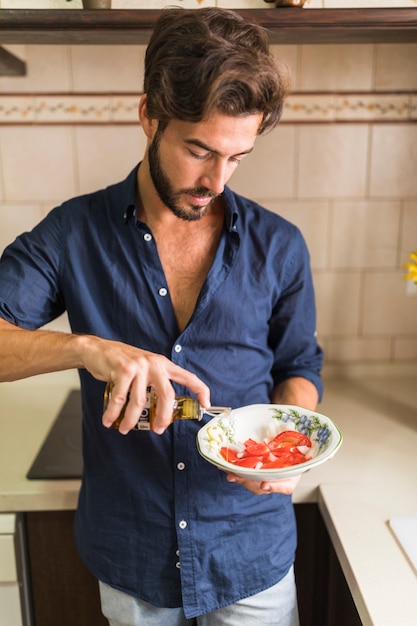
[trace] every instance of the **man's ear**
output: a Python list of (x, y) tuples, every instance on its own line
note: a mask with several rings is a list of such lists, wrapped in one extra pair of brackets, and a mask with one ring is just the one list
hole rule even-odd
[(140, 123), (143, 129), (145, 134), (149, 140), (152, 140), (158, 126), (157, 120), (153, 119), (148, 116), (147, 107), (147, 97), (145, 93), (140, 99), (138, 107), (138, 115)]

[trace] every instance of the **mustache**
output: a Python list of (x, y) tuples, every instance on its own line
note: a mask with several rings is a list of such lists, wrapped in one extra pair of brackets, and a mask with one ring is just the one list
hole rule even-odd
[(198, 187), (200, 188), (186, 189), (182, 190), (180, 193), (190, 194), (191, 195), (210, 198), (215, 198), (220, 194), (217, 194), (204, 187)]

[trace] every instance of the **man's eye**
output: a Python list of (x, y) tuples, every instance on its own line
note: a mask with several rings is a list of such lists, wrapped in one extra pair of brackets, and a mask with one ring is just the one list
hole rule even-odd
[(197, 153), (193, 151), (190, 150), (190, 154), (195, 158), (200, 160), (204, 160), (208, 155), (210, 153)]

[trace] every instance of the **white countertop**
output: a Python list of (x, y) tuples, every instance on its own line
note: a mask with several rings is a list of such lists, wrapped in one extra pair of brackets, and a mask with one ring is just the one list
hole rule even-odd
[[(389, 519), (400, 516), (417, 516), (417, 368), (415, 364), (405, 367), (390, 368), (386, 366), (329, 372), (325, 377), (325, 396), (318, 410), (333, 419), (344, 435), (343, 445), (333, 460), (305, 474), (294, 495), (294, 502), (318, 502), (321, 511), (364, 626), (417, 626), (417, 575), (398, 543), (388, 524)], [(17, 382), (0, 384), (0, 513), (33, 510), (60, 510), (76, 508), (79, 486), (78, 480), (27, 480), (25, 476), (70, 389), (80, 386), (76, 372), (64, 372), (37, 377)]]

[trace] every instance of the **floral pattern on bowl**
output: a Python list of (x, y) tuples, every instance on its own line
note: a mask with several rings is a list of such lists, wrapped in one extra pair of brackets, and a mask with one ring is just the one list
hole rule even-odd
[[(341, 445), (343, 438), (338, 428), (331, 419), (319, 413), (295, 406), (285, 405), (258, 404), (239, 408), (232, 411), (230, 416), (219, 416), (212, 419), (197, 433), (197, 445), (199, 452), (204, 459), (227, 472), (232, 472), (243, 477), (255, 480), (280, 480), (299, 474), (319, 465), (332, 458)], [(219, 450), (224, 446), (229, 446), (238, 451), (243, 449), (243, 443), (249, 438), (260, 441), (273, 438), (279, 433), (286, 430), (296, 430), (308, 436), (311, 440), (312, 446), (309, 452), (310, 459), (302, 463), (288, 467), (271, 469), (255, 469), (237, 466), (225, 460)]]

